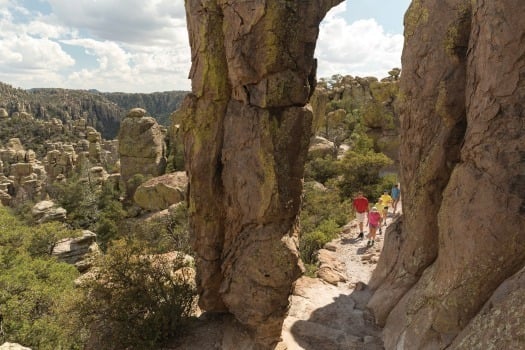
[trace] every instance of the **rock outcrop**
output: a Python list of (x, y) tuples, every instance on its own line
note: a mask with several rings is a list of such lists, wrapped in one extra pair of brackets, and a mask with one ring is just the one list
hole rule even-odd
[(227, 2), (214, 0), (185, 2), (192, 55), (192, 93), (186, 97), (179, 115), (183, 117), (183, 126), (186, 162), (190, 185), (189, 202), (190, 222), (193, 233), (201, 308), (211, 312), (230, 312), (253, 332), (257, 348), (271, 349), (279, 339), (282, 324), (293, 282), (301, 273), (297, 249), (298, 217), (304, 167), (311, 132), (312, 112), (307, 102), (315, 87), (316, 62), (313, 58), (319, 23), (329, 9), (342, 0)]
[[(120, 167), (121, 179), (125, 184), (136, 174), (155, 176), (163, 175), (166, 165), (166, 159), (165, 130), (158, 124), (154, 118), (147, 116), (144, 109), (136, 108), (129, 111), (126, 117), (122, 120), (118, 138), (119, 142)], [(134, 193), (135, 188), (132, 188), (127, 194)]]
[(56, 205), (53, 201), (45, 200), (37, 203), (32, 207), (31, 212), (33, 220), (38, 223), (42, 223), (54, 221), (64, 222), (66, 220), (67, 212), (64, 208), (56, 206)]
[[(370, 284), (376, 291), (368, 305), (374, 311), (377, 321), (384, 326), (385, 349), (491, 348), (487, 344), (501, 338), (512, 348), (524, 348), (523, 327), (525, 317), (523, 311), (508, 309), (523, 304), (523, 287), (499, 287), (506, 279), (508, 285), (521, 285), (521, 273), (514, 277), (525, 265), (525, 236), (522, 231), (525, 224), (525, 132), (523, 127), (525, 88), (523, 73), (525, 69), (525, 8), (520, 0), (482, 1), (457, 0), (445, 2), (434, 0), (413, 1), (405, 17), (405, 42), (401, 88), (404, 99), (401, 114), (401, 184), (404, 190), (403, 205), (404, 217), (401, 229), (386, 241), (383, 255)], [(484, 331), (479, 320), (485, 316), (484, 322), (502, 320)]]
[(79, 272), (86, 272), (92, 265), (94, 257), (98, 254), (100, 254), (100, 250), (96, 242), (96, 234), (88, 230), (83, 230), (82, 235), (79, 237), (63, 239), (57, 242), (52, 251), (52, 255), (58, 259), (69, 264), (75, 265)]
[(134, 197), (135, 203), (145, 210), (153, 211), (157, 211), (166, 209), (172, 205), (184, 201), (186, 197), (187, 184), (188, 180), (185, 172), (176, 172), (156, 177), (151, 179), (140, 185), (135, 192)]

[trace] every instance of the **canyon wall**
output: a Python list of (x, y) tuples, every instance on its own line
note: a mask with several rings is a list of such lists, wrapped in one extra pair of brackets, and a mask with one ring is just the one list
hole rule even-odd
[(298, 222), (297, 218), (302, 190), (302, 177), (311, 130), (312, 112), (307, 103), (315, 87), (316, 62), (313, 57), (320, 22), (328, 10), (343, 0), (281, 1), (259, 0), (249, 1), (198, 0), (185, 2), (192, 57), (192, 92), (185, 99), (176, 117), (182, 119), (187, 173), (189, 177), (189, 210), (194, 249), (196, 253), (197, 281), (200, 297), (198, 305), (207, 312), (230, 312), (253, 332), (256, 345), (262, 349), (272, 348), (279, 339), (283, 318), (288, 307), (288, 299), (294, 281), (302, 272), (297, 249)]
[[(489, 348), (498, 341), (498, 348), (519, 348), (525, 346), (523, 269), (525, 265), (525, 156), (524, 102), (525, 98), (525, 8), (520, 0), (489, 1), (451, 0), (414, 0), (405, 16), (405, 45), (402, 58), (403, 68), (401, 88), (404, 101), (401, 106), (401, 181), (404, 192), (403, 203), (404, 217), (402, 227), (387, 238), (383, 255), (369, 285), (376, 290), (368, 305), (375, 314), (377, 322), (384, 327), (385, 349)], [(493, 320), (489, 328), (481, 319)]]

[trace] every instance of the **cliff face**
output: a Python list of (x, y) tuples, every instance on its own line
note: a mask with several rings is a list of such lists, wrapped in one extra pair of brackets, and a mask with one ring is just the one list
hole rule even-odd
[[(371, 284), (376, 291), (369, 304), (380, 324), (384, 325), (385, 347), (389, 349), (442, 349), (454, 342), (453, 348), (483, 348), (497, 337), (508, 339), (506, 344), (524, 344), (523, 331), (524, 314), (504, 307), (517, 304), (523, 305), (524, 289), (503, 287), (496, 291), (500, 284), (522, 286), (523, 271), (517, 274), (525, 265), (525, 204), (525, 131), (523, 127), (525, 88), (523, 74), (525, 70), (525, 9), (520, 0), (490, 1), (455, 0), (451, 1), (414, 0), (405, 16), (405, 42), (401, 88), (405, 100), (401, 112), (401, 177), (404, 194), (403, 201), (404, 221), (396, 239), (388, 240)], [(503, 323), (494, 322), (489, 334), (480, 317), (497, 320), (503, 312), (509, 317)]]
[(197, 254), (198, 284), (201, 308), (208, 311), (229, 312), (254, 332), (256, 343), (262, 348), (270, 348), (278, 341), (293, 282), (301, 273), (297, 248), (297, 217), (302, 189), (302, 176), (311, 129), (312, 113), (306, 103), (314, 88), (315, 62), (313, 58), (319, 23), (329, 9), (342, 0), (288, 1), (214, 1), (186, 1), (189, 36), (192, 52), (192, 92), (184, 101), (178, 115), (183, 117), (184, 140), (190, 187), (189, 199), (193, 246)]

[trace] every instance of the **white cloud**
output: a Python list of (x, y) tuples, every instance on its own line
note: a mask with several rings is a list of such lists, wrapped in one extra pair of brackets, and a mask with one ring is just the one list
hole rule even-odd
[(350, 24), (336, 14), (329, 13), (321, 24), (319, 37), (316, 50), (316, 56), (318, 60), (318, 77), (329, 77), (335, 74), (365, 76), (375, 76), (379, 78), (385, 77), (391, 68), (401, 66), (400, 58), (403, 45), (403, 36), (385, 33), (382, 27), (373, 19), (359, 20)]
[(128, 50), (123, 46), (110, 41), (103, 42), (90, 39), (71, 39), (60, 41), (65, 44), (83, 47), (88, 55), (95, 56), (99, 66), (92, 69), (84, 69), (71, 73), (68, 77), (68, 83), (77, 88), (94, 88), (104, 91), (126, 91), (133, 92), (179, 90), (189, 90), (189, 81), (185, 78), (190, 67), (189, 56), (189, 49), (183, 54), (179, 51), (168, 48), (151, 46), (147, 47), (134, 46), (132, 50)]
[(53, 10), (55, 20), (70, 27), (81, 28), (100, 40), (110, 40), (125, 43), (139, 43), (143, 45), (160, 44), (168, 44), (173, 41), (173, 35), (177, 28), (185, 28), (185, 19), (184, 0), (152, 0), (148, 1), (138, 0), (74, 0), (49, 0)]
[[(53, 13), (44, 15), (34, 9), (21, 7), (16, 0), (0, 0), (0, 81), (25, 88), (38, 87), (57, 87), (87, 89), (94, 88), (104, 91), (142, 92), (190, 89), (190, 82), (187, 78), (191, 64), (191, 59), (183, 0), (47, 0)], [(374, 19), (362, 20), (350, 24), (342, 18), (346, 11), (346, 4), (342, 3), (328, 13), (321, 25), (316, 55), (319, 61), (318, 77), (329, 77), (334, 74), (371, 75), (383, 78), (392, 67), (399, 66), (403, 39), (401, 35), (388, 35)]]

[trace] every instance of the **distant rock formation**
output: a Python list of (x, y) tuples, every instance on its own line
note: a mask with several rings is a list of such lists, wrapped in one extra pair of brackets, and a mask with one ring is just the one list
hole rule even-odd
[(370, 283), (377, 290), (368, 305), (374, 311), (377, 321), (384, 326), (385, 349), (488, 349), (496, 342), (498, 348), (525, 348), (523, 325), (525, 321), (523, 277), (525, 262), (525, 157), (525, 137), (524, 120), (525, 82), (523, 74), (525, 70), (525, 8), (521, 0), (483, 1), (456, 0), (446, 2), (435, 0), (414, 0), (405, 16), (405, 42), (401, 88), (404, 100), (401, 113), (401, 185), (404, 191), (403, 204), (404, 220), (399, 230), (387, 232), (387, 240), (377, 269)]
[(127, 182), (136, 174), (147, 175), (155, 177), (163, 174), (166, 167), (166, 147), (165, 140), (167, 131), (157, 123), (155, 119), (146, 115), (145, 109), (136, 108), (129, 111), (127, 115), (122, 121), (118, 137), (119, 143), (120, 167), (121, 180), (126, 184), (128, 195), (132, 195), (136, 188), (127, 188), (132, 185)]
[(184, 100), (182, 108), (184, 141), (190, 185), (189, 206), (198, 274), (197, 278), (201, 309), (213, 312), (230, 312), (253, 331), (256, 346), (262, 349), (271, 349), (279, 339), (282, 324), (293, 282), (301, 273), (297, 248), (297, 216), (300, 204), (304, 166), (311, 132), (312, 110), (307, 104), (315, 86), (316, 63), (313, 57), (320, 22), (328, 10), (343, 0), (224, 2), (214, 1), (186, 1), (186, 7), (192, 55), (192, 93)]

